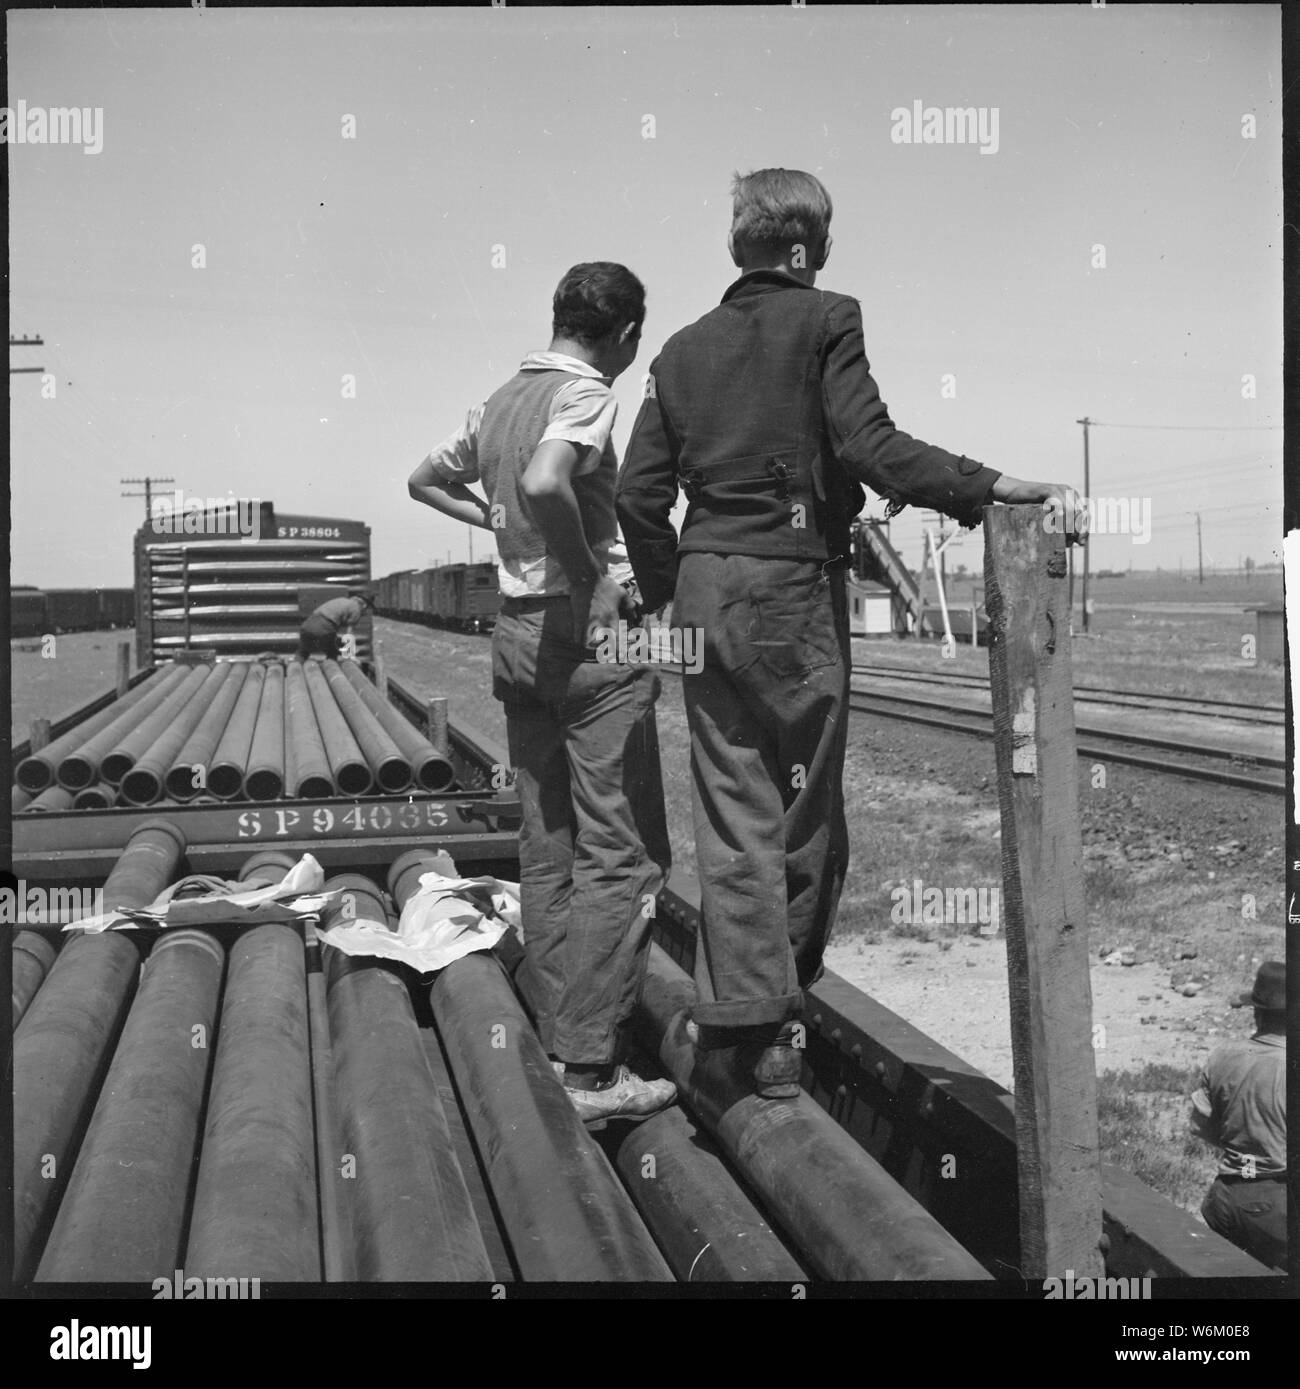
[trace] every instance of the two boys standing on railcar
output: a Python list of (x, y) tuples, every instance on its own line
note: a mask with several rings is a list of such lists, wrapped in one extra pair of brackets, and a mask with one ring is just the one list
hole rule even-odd
[[(639, 1078), (624, 1063), (626, 1031), (645, 971), (651, 914), (644, 909), (667, 879), (669, 859), (654, 708), (659, 678), (650, 668), (601, 663), (592, 652), (592, 634), (636, 615), (629, 594), (607, 574), (616, 532), (613, 502), (618, 466), (611, 439), (617, 406), (609, 384), (635, 360), (645, 313), (644, 286), (621, 264), (598, 262), (573, 266), (554, 293), (553, 338), (547, 351), (528, 354), (516, 375), (468, 414), (462, 426), (432, 451), (408, 480), (411, 498), (496, 535), (502, 602), (492, 641), (494, 695), (505, 705), (509, 749), (521, 805), (520, 867), (526, 958), (517, 978), (539, 1033), (581, 1118), (590, 1124), (621, 1116), (643, 1117), (673, 1103), (672, 1082)], [(481, 481), (487, 500), (469, 489)]]

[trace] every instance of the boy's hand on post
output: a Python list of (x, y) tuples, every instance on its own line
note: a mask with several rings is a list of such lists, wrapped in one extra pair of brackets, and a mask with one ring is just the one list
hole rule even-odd
[(570, 596), (574, 627), (574, 640), (581, 646), (590, 645), (599, 639), (595, 634), (598, 629), (615, 630), (624, 611), (625, 601), (630, 601), (630, 596), (622, 586), (605, 576), (601, 576), (592, 583), (572, 586)]
[(1083, 544), (1088, 530), (1088, 515), (1085, 501), (1071, 485), (1020, 480), (1004, 474), (994, 483), (992, 494), (994, 501), (1012, 505), (1042, 503), (1046, 517), (1050, 517), (1049, 529), (1066, 534), (1068, 544)]

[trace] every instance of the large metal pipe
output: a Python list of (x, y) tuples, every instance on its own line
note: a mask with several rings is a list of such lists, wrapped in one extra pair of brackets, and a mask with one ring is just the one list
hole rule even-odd
[(360, 796), (370, 791), (373, 784), (372, 772), (332, 694), (319, 662), (311, 660), (303, 663), (304, 674), (335, 784), (344, 796)]
[(192, 799), (202, 788), (195, 785), (195, 771), (202, 768), (204, 787), (207, 783), (209, 764), (230, 720), (246, 681), (251, 662), (234, 661), (222, 664), (229, 674), (208, 710), (207, 715), (195, 729), (177, 754), (164, 779), (168, 797), (182, 801)]
[(204, 931), (178, 929), (161, 933), (153, 947), (35, 1277), (41, 1282), (149, 1282), (178, 1268), (191, 1170), (195, 1157), (224, 962), (221, 945)]
[(301, 798), (313, 799), (333, 797), (335, 789), (326, 752), (301, 663), (293, 660), (285, 668), (286, 743), (286, 762), (292, 766), (292, 772), (287, 768), (287, 786), (291, 795)]
[(395, 742), (344, 675), (335, 661), (327, 660), (323, 663), (328, 686), (351, 729), (380, 789), (389, 793), (400, 793), (412, 783), (412, 769)]
[(386, 701), (366, 678), (355, 661), (346, 660), (339, 663), (340, 669), (396, 745), (411, 767), (416, 784), (426, 791), (439, 792), (449, 789), (455, 781), (455, 770), (449, 758), (416, 730), (391, 704)]
[(249, 856), (238, 871), (237, 880), (250, 886), (279, 884), (297, 861), (293, 856), (283, 851), (267, 849), (257, 851)]
[(162, 797), (165, 777), (177, 754), (206, 715), (214, 700), (228, 680), (233, 666), (227, 662), (213, 668), (189, 701), (121, 779), (120, 787), (123, 800), (142, 807)]
[(16, 785), (11, 788), (11, 813), (20, 813), (29, 804), (33, 797), (31, 792), (25, 790), (20, 786)]
[(757, 1207), (737, 1183), (714, 1143), (699, 1129), (680, 1106), (674, 1106), (633, 1127), (616, 1152), (616, 1165), (639, 1211), (654, 1234), (676, 1277), (683, 1282), (767, 1281), (788, 1283), (808, 1281), (808, 1274), (780, 1240)]
[[(81, 1136), (139, 972), (138, 931), (77, 934), (68, 941), (15, 1032), (13, 1046), (14, 1098), (14, 1201), (15, 1277), (27, 1278), (38, 1255), (49, 1217), (67, 1183)], [(102, 890), (107, 905), (146, 907), (175, 875), (185, 844), (180, 831), (164, 820), (149, 820), (134, 833)]]
[(188, 668), (170, 664), (160, 672), (161, 680), (147, 682), (151, 687), (141, 700), (133, 701), (112, 720), (83, 741), (63, 753), (58, 763), (57, 775), (59, 783), (74, 791), (83, 789), (102, 779), (101, 768), (102, 759), (124, 735), (163, 704), (188, 678)]
[(466, 1123), (453, 1080), (436, 1029), (431, 1026), (422, 1026), (420, 1030), (424, 1052), (446, 1115), (458, 1161), (468, 1189), (496, 1282), (511, 1282), (517, 1279), (495, 1201), (488, 1185), (482, 1161)]
[(162, 667), (126, 694), (37, 751), (20, 761), (16, 770), (16, 779), (19, 786), (34, 793), (43, 790), (55, 782), (60, 761), (129, 710), (136, 707), (175, 671), (175, 667)]
[(17, 1027), (51, 968), (58, 953), (56, 943), (44, 936), (30, 930), (21, 930), (14, 935), (11, 948), (12, 968), (11, 998), (12, 1002), (12, 1027)]
[(265, 1281), (305, 1282), (321, 1280), (313, 1121), (312, 1085), (303, 942), (297, 928), (274, 922), (243, 933), (231, 948), (221, 1022), (184, 1268), (187, 1275), (203, 1277), (259, 1277)]
[[(328, 948), (324, 951), (335, 1080), (344, 1163), (350, 1159), (356, 1171), (352, 1198), (358, 1278), (369, 1281), (442, 1281), (491, 1280), (492, 1270), (432, 1074), (429, 1070), (404, 979), (375, 960), (348, 957)], [(367, 913), (384, 920), (384, 905), (372, 885), (346, 884), (346, 903), (333, 904), (322, 917), (322, 927)]]
[(104, 756), (100, 766), (101, 779), (118, 786), (123, 777), (180, 715), (211, 674), (211, 666), (200, 664), (192, 668), (181, 683), (160, 705), (117, 740)]
[(243, 786), (245, 797), (252, 800), (265, 801), (279, 799), (284, 789), (285, 734), (284, 719), (284, 670), (278, 662), (268, 664)]
[(222, 800), (234, 799), (241, 792), (257, 720), (267, 667), (260, 663), (250, 663), (247, 676), (223, 733), (215, 749), (207, 774), (208, 791)]
[[(430, 1002), (467, 1115), (478, 1142), (519, 1269), (525, 1281), (672, 1281), (671, 1271), (594, 1139), (587, 1133), (497, 961), (490, 954), (474, 953), (453, 962), (439, 973), (430, 990)], [(417, 886), (421, 865), (404, 854), (389, 873), (389, 886), (400, 909)], [(424, 872), (442, 867), (430, 856)]]
[(141, 824), (132, 834), (102, 889), (104, 906), (108, 910), (120, 907), (142, 908), (151, 905), (163, 890), (177, 875), (177, 868), (187, 845), (183, 832), (173, 821), (155, 816)]
[(315, 926), (309, 921), (305, 928), (306, 962), (306, 983), (311, 1050), (314, 1117), (323, 1272), (326, 1282), (351, 1282), (357, 1279), (352, 1204), (353, 1175), (343, 1166), (343, 1147), (334, 1081), (333, 1040), (331, 1036), (321, 946)]
[(28, 802), (21, 813), (27, 814), (65, 811), (75, 808), (75, 799), (72, 792), (61, 786), (51, 786)]
[(645, 1040), (657, 1048), (660, 1059), (692, 1111), (723, 1148), (818, 1275), (831, 1280), (877, 1281), (935, 1279), (983, 1280), (991, 1275), (806, 1094), (791, 1100), (767, 1100), (754, 1095), (751, 1077), (726, 1070), (723, 1053), (697, 1053), (684, 1028), (695, 991), (688, 977), (657, 945), (652, 947), (636, 1016)]
[(73, 802), (73, 809), (101, 809), (110, 808), (116, 803), (118, 796), (117, 789), (105, 782), (101, 782), (96, 785), (77, 792)]

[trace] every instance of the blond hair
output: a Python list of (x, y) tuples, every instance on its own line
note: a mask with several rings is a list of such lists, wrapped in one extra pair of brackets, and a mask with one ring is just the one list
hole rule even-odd
[(734, 175), (732, 184), (733, 210), (732, 236), (735, 249), (742, 257), (755, 252), (776, 256), (788, 255), (792, 246), (803, 245), (812, 261), (821, 257), (833, 212), (829, 193), (818, 179), (803, 171), (776, 168), (759, 170), (746, 175)]

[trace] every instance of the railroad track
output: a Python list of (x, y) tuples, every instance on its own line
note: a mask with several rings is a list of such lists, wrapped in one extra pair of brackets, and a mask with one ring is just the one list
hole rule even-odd
[[(1207, 745), (1189, 749), (1187, 743), (1135, 733), (1078, 727), (1077, 756), (1137, 767), (1145, 770), (1268, 794), (1286, 795), (1285, 776), (1254, 775), (1222, 764), (1231, 763), (1239, 767), (1284, 772), (1285, 760), (1270, 755)], [(989, 739), (995, 730), (992, 711), (954, 707), (940, 702), (910, 696), (851, 690), (850, 710)], [(681, 667), (664, 663), (656, 667), (666, 673), (681, 675)], [(1148, 755), (1133, 749), (1146, 748), (1163, 755)]]
[[(1261, 754), (1246, 754), (1230, 749), (1206, 747), (1191, 749), (1184, 743), (1138, 735), (1080, 728), (1076, 749), (1078, 756), (1269, 794), (1285, 795), (1285, 779), (1252, 775), (1223, 766), (1223, 761), (1270, 769), (1284, 769), (1284, 761)], [(851, 710), (981, 737), (993, 737), (994, 723), (991, 712), (965, 708), (957, 710), (937, 702), (852, 690), (849, 701)], [(1133, 746), (1161, 749), (1165, 755), (1158, 757), (1131, 750)], [(1193, 758), (1214, 759), (1210, 762), (1188, 759)]]
[[(1183, 741), (1126, 731), (1097, 729), (1081, 725), (1076, 728), (1079, 756), (1266, 794), (1285, 795), (1285, 760), (1271, 755), (1212, 745), (1191, 748)], [(938, 701), (878, 692), (852, 691), (850, 701), (851, 710), (976, 736), (992, 737), (994, 720), (989, 710), (957, 709)], [(1112, 691), (1090, 686), (1076, 686), (1076, 695), (1089, 697), (1081, 702), (1149, 709), (1154, 702), (1162, 712), (1207, 715), (1207, 710), (1235, 710), (1217, 716), (1280, 727), (1281, 706), (1263, 706), (1256, 711), (1261, 717), (1250, 717), (1229, 701), (1201, 700), (1131, 691)], [(955, 688), (988, 691), (987, 679), (958, 672), (918, 672), (898, 666), (853, 666), (853, 675), (898, 677)], [(656, 667), (668, 674), (681, 675), (681, 667), (663, 662)]]
[[(1075, 685), (1076, 703), (1103, 705), (1227, 719), (1231, 721), (1275, 727), (1284, 727), (1285, 706), (1280, 705), (1262, 705), (1247, 709), (1235, 701), (1187, 697), (1147, 691), (1113, 690), (1098, 686)], [(909, 667), (885, 665), (853, 665), (852, 674), (867, 677), (879, 677), (956, 688), (988, 690), (987, 680), (981, 676), (952, 671), (924, 671)]]

